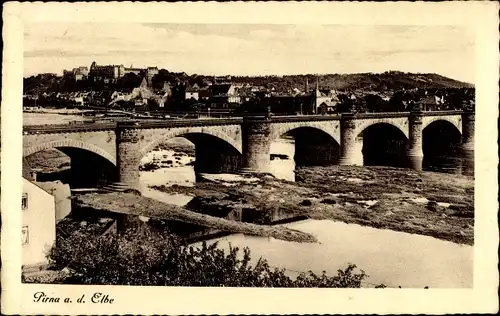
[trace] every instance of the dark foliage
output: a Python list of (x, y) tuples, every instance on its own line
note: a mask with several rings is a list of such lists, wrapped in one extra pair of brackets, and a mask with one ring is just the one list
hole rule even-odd
[(96, 237), (88, 234), (75, 233), (65, 238), (58, 237), (57, 244), (49, 255), (50, 262), (55, 269), (69, 268), (71, 275), (63, 283), (82, 284), (146, 285), (193, 286), (267, 287), (359, 287), (366, 275), (362, 270), (358, 273), (355, 265), (349, 265), (345, 270), (338, 270), (337, 276), (327, 276), (326, 274), (302, 273), (295, 279), (290, 278), (283, 269), (271, 268), (266, 259), (259, 259), (255, 265), (251, 264), (250, 250), (246, 247), (241, 254), (239, 247), (233, 247), (227, 252), (217, 247), (216, 243), (209, 245), (204, 243), (198, 248), (179, 245), (178, 241), (168, 235), (154, 233), (146, 226), (129, 234)]

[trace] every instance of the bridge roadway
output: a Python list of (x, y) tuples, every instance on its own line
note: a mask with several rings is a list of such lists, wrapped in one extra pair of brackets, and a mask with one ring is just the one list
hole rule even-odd
[[(195, 144), (196, 154), (195, 173), (240, 172), (264, 173), (269, 170), (271, 142), (285, 134), (295, 136), (295, 160), (298, 165), (304, 164), (311, 165), (334, 163), (345, 165), (357, 164), (355, 157), (360, 157), (365, 129), (375, 125), (389, 128), (392, 134), (373, 132), (370, 140), (383, 137), (395, 137), (405, 139), (407, 156), (416, 169), (420, 169), (423, 156), (422, 141), (424, 129), (437, 122), (443, 123), (445, 127), (454, 130), (454, 134), (461, 134), (462, 149), (473, 153), (474, 145), (474, 112), (455, 111), (375, 113), (295, 116), (270, 116), (260, 115), (226, 118), (192, 119), (130, 120), (107, 122), (49, 125), (32, 125), (23, 127), (23, 157), (48, 148), (58, 148), (72, 158), (72, 169), (79, 170), (78, 177), (83, 177), (94, 170), (97, 165), (107, 165), (116, 170), (116, 176), (108, 176), (106, 181), (119, 183), (119, 187), (137, 187), (139, 176), (139, 166), (141, 158), (154, 148), (171, 138), (180, 136), (186, 138)], [(431, 137), (440, 138), (439, 134)]]
[[(243, 117), (232, 117), (230, 118), (211, 118), (189, 119), (130, 119), (121, 121), (109, 122), (98, 122), (62, 124), (28, 125), (23, 127), (23, 134), (56, 133), (62, 133), (72, 131), (78, 132), (106, 130), (115, 130), (119, 122), (134, 122), (137, 128), (177, 127), (206, 126), (211, 126), (235, 124), (243, 124)], [(340, 121), (342, 114), (334, 115), (305, 115), (283, 116), (271, 116), (271, 122), (276, 123), (314, 121)], [(404, 118), (409, 117), (410, 112), (385, 112), (383, 113), (358, 113), (354, 114), (354, 118), (358, 119), (381, 118)], [(462, 110), (449, 110), (447, 111), (432, 111), (422, 112), (422, 116), (430, 117), (434, 116), (453, 115), (462, 115)]]

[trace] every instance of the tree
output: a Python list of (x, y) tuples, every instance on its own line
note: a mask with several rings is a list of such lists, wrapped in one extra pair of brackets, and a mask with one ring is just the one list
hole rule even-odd
[(444, 98), (446, 106), (450, 109), (471, 109), (473, 108), (475, 96), (474, 95), (474, 90), (470, 90), (466, 88), (456, 89), (450, 90)]
[(163, 86), (164, 82), (171, 82), (172, 78), (172, 76), (167, 69), (160, 69), (158, 73), (152, 77), (152, 85), (154, 89), (161, 89)]
[(404, 101), (404, 92), (402, 91), (396, 91), (390, 99), (388, 103), (387, 110), (387, 112), (404, 112), (406, 109), (406, 107), (403, 101)]
[(364, 104), (365, 103), (366, 107), (369, 112), (383, 112), (387, 107), (387, 102), (378, 95), (374, 94), (367, 94), (363, 99)]
[(142, 81), (142, 78), (134, 73), (131, 72), (126, 74), (121, 78), (119, 80), (117, 84), (117, 87), (124, 90), (129, 91), (133, 90), (135, 88), (139, 87)]
[(352, 99), (346, 94), (341, 94), (337, 97), (339, 98), (338, 112), (341, 113), (350, 113), (354, 112), (354, 103)]

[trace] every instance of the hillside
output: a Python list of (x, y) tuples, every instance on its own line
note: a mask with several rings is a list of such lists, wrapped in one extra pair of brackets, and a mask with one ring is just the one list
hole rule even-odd
[(321, 88), (333, 88), (339, 90), (357, 90), (376, 91), (399, 90), (403, 88), (408, 89), (418, 88), (423, 89), (464, 88), (474, 88), (473, 84), (462, 82), (436, 74), (420, 74), (391, 71), (392, 72), (376, 73), (342, 74), (306, 75), (299, 75), (259, 77), (233, 77), (233, 82), (250, 83), (257, 85), (266, 85), (270, 84), (277, 89), (282, 90), (280, 88), (290, 89), (297, 88), (301, 90), (305, 88), (306, 79), (308, 80), (310, 89), (315, 87), (317, 79)]
[(394, 90), (398, 90), (402, 88), (408, 89), (417, 88), (421, 89), (436, 88), (471, 88), (475, 87), (471, 84), (454, 80), (437, 74), (417, 74), (397, 72), (385, 72), (387, 73), (377, 74), (367, 73), (363, 74), (339, 75), (327, 76), (330, 82), (338, 89), (353, 89)]
[[(318, 79), (320, 88), (333, 88), (339, 90), (391, 91), (416, 88), (423, 89), (464, 88), (474, 88), (473, 84), (462, 82), (436, 74), (420, 74), (391, 71), (382, 73), (334, 74), (325, 74), (317, 76), (312, 74), (304, 75), (264, 76), (233, 76), (231, 80), (233, 83), (248, 84), (255, 86), (263, 86), (281, 92), (289, 92), (296, 88), (301, 91), (305, 91), (306, 81), (308, 81), (310, 90), (314, 88)], [(50, 76), (46, 78), (38, 76), (34, 77), (24, 78), (24, 93), (36, 94), (46, 92), (54, 92), (90, 90), (112, 90), (134, 86), (133, 83), (122, 83), (105, 85), (82, 82), (72, 83), (61, 77)], [(179, 84), (190, 85), (213, 80), (213, 76), (195, 75), (187, 75), (183, 73), (170, 73), (165, 70), (161, 70), (169, 75), (153, 77), (153, 82), (162, 81), (157, 86), (163, 86), (163, 81), (168, 81), (173, 87)]]

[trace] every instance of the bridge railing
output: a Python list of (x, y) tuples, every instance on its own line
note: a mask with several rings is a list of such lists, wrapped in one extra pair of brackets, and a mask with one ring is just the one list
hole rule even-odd
[(184, 119), (174, 120), (142, 121), (138, 121), (136, 125), (139, 128), (152, 128), (175, 127), (189, 127), (204, 126), (221, 125), (242, 124), (242, 117), (236, 117), (234, 118), (224, 118), (216, 119), (218, 118), (208, 119)]
[[(406, 111), (404, 112), (391, 112), (369, 113), (357, 113), (349, 114), (356, 118), (395, 118), (406, 117), (410, 116), (411, 112)], [(445, 110), (443, 111), (424, 111), (420, 112), (422, 116), (434, 116), (455, 115), (459, 115), (464, 112), (461, 110)], [(340, 114), (339, 117), (343, 114)]]
[(408, 117), (410, 114), (410, 112), (382, 112), (378, 113), (354, 113), (352, 114), (354, 118), (393, 118)]
[(465, 112), (462, 110), (444, 110), (442, 111), (423, 111), (422, 114), (424, 116), (436, 116), (453, 115), (460, 115)]
[(27, 134), (46, 133), (56, 133), (60, 132), (62, 133), (66, 132), (79, 131), (90, 131), (107, 130), (111, 130), (116, 128), (116, 122), (108, 122), (106, 123), (86, 123), (66, 124), (44, 125), (31, 125), (23, 126), (23, 133)]
[(321, 121), (336, 120), (340, 120), (341, 116), (341, 115), (336, 114), (334, 115), (304, 115), (296, 116), (298, 115), (290, 116), (272, 116), (271, 121), (274, 122), (290, 122), (311, 121)]

